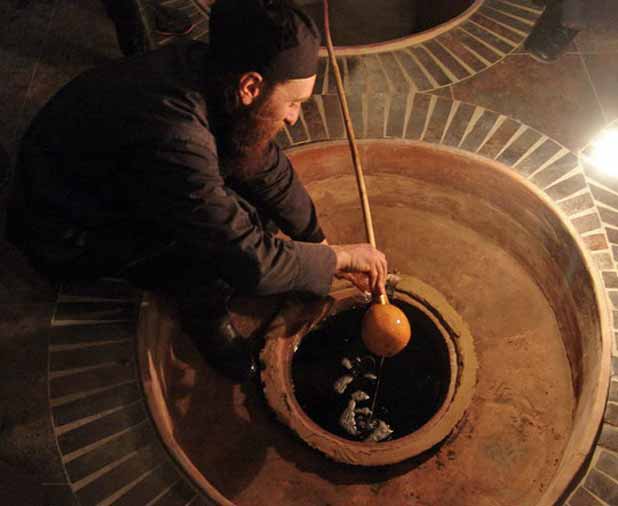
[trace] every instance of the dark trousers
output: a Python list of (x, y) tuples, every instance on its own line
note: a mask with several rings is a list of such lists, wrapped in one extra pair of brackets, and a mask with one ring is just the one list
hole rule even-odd
[[(92, 216), (94, 211), (88, 207), (71, 209), (58, 208), (58, 202), (65, 193), (62, 180), (55, 177), (54, 162), (49, 160), (44, 152), (26, 138), (23, 144), (14, 183), (7, 223), (7, 238), (23, 251), (37, 270), (57, 285), (69, 281), (93, 282), (102, 277), (114, 277), (126, 279), (139, 288), (165, 292), (177, 301), (183, 325), (189, 333), (206, 331), (204, 325), (227, 314), (229, 301), (236, 291), (221, 278), (218, 261), (224, 261), (219, 253), (217, 261), (209, 257), (207, 248), (198, 255), (194, 252), (195, 245), (175, 243), (172, 231), (162, 229), (161, 223), (128, 222), (128, 216), (123, 219), (123, 225), (116, 223), (94, 227), (84, 218), (85, 225), (75, 225), (70, 222), (71, 212), (85, 216)], [(274, 234), (278, 230), (273, 222), (254, 207), (251, 217), (257, 227)], [(253, 207), (237, 193), (235, 197), (249, 209)], [(91, 199), (81, 198), (74, 201), (88, 203)]]
[(198, 260), (189, 257), (176, 250), (173, 245), (168, 248), (151, 256), (131, 262), (119, 271), (116, 276), (127, 280), (132, 284), (143, 289), (163, 292), (174, 301), (183, 330), (193, 338), (196, 343), (213, 332), (213, 325), (228, 315), (230, 302), (236, 291), (221, 278), (217, 276), (196, 278), (196, 273), (203, 272), (203, 266), (196, 263), (209, 263), (207, 258)]

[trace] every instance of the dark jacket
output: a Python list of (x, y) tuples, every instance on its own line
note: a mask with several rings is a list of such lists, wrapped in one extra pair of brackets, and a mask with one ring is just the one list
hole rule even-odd
[[(89, 248), (99, 256), (92, 267), (99, 274), (109, 273), (138, 256), (156, 251), (159, 246), (172, 243), (196, 268), (195, 283), (218, 276), (239, 290), (260, 295), (300, 290), (322, 295), (328, 292), (336, 263), (332, 249), (318, 243), (325, 238), (317, 222), (315, 207), (284, 153), (273, 144), (268, 165), (250, 180), (235, 181), (220, 168), (215, 139), (210, 127), (204, 90), (208, 47), (200, 42), (167, 47), (142, 56), (110, 64), (84, 73), (61, 90), (36, 117), (23, 141), (18, 170), (20, 197), (11, 213), (9, 226), (19, 243), (48, 266), (70, 265)], [(292, 241), (280, 239), (265, 228), (265, 218), (271, 218)]]

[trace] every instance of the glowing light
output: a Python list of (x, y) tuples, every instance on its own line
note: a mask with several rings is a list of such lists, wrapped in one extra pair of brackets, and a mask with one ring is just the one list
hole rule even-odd
[(591, 143), (591, 149), (590, 154), (584, 156), (585, 161), (593, 165), (609, 175), (618, 177), (618, 128), (611, 128), (604, 131), (595, 139)]

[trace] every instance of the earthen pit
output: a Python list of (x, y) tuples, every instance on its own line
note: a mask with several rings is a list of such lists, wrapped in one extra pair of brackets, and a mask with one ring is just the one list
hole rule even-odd
[[(424, 31), (429, 30), (460, 16), (474, 4), (474, 0), (439, 0), (430, 2), (414, 0), (385, 0), (360, 6), (353, 0), (330, 0), (331, 33), (335, 46), (358, 46), (381, 43), (398, 39), (402, 39)], [(305, 10), (315, 21), (322, 34), (324, 34), (322, 0), (301, 0), (300, 3)]]
[[(479, 361), (477, 390), (464, 422), (437, 451), (391, 467), (361, 470), (328, 461), (273, 421), (255, 386), (236, 387), (210, 372), (184, 339), (176, 337), (173, 354), (169, 345), (174, 321), (165, 317), (165, 307), (154, 303), (142, 313), (141, 361), (149, 402), (160, 432), (173, 454), (201, 488), (222, 504), (314, 505), (399, 504), (406, 497), (412, 504), (503, 505), (551, 506), (565, 489), (590, 448), (603, 411), (608, 375), (608, 328), (603, 300), (593, 271), (574, 232), (547, 198), (502, 166), (462, 152), (413, 143), (378, 141), (361, 144), (379, 246), (387, 252), (391, 266), (420, 278), (445, 295), (471, 328)], [(291, 152), (292, 159), (317, 203), (329, 239), (332, 243), (363, 241), (363, 229), (347, 146), (343, 143), (315, 144)], [(299, 320), (311, 312), (303, 308)]]

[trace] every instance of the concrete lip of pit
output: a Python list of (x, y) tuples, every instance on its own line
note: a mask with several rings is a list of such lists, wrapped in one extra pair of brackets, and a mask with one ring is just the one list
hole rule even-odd
[[(170, 305), (149, 294), (141, 310), (138, 336), (140, 371), (150, 411), (162, 440), (175, 460), (205, 495), (222, 505), (323, 506), (406, 504), (474, 506), (553, 506), (568, 487), (590, 451), (603, 415), (608, 386), (611, 336), (608, 311), (598, 274), (572, 225), (546, 195), (505, 165), (459, 150), (410, 141), (382, 140), (361, 142), (359, 148), (364, 163), (377, 243), (387, 256), (390, 266), (438, 291), (471, 330), (478, 367), (473, 395), (462, 419), (440, 445), (397, 464), (375, 467), (353, 466), (336, 462), (308, 445), (274, 417), (259, 384), (234, 385), (211, 370), (179, 329)], [(364, 230), (347, 142), (315, 143), (287, 151), (314, 200), (326, 235), (333, 244), (364, 242)], [(252, 308), (240, 305), (233, 315), (251, 334), (271, 320), (267, 336), (301, 336), (329, 310), (325, 303), (292, 296), (262, 301)]]
[[(340, 56), (349, 56), (393, 51), (429, 40), (462, 24), (480, 9), (485, 0), (440, 0), (436, 2), (415, 2), (408, 0), (389, 0), (366, 5), (360, 8), (357, 2), (350, 0), (330, 0), (331, 33), (336, 54)], [(323, 34), (323, 3), (310, 0), (305, 0), (302, 6), (316, 22)], [(320, 47), (320, 56), (327, 57), (327, 51), (325, 47)], [(416, 4), (420, 4), (420, 12)]]
[[(278, 319), (288, 319), (287, 315), (282, 314), (273, 322), (261, 355), (264, 368), (261, 374), (266, 400), (277, 416), (305, 442), (336, 461), (354, 465), (373, 466), (397, 463), (426, 451), (447, 437), (462, 417), (472, 398), (476, 381), (477, 365), (472, 337), (466, 325), (442, 295), (421, 281), (404, 275), (397, 286), (396, 299), (420, 310), (430, 319), (438, 330), (448, 354), (449, 370), (448, 386), (444, 400), (431, 418), (421, 427), (407, 436), (384, 442), (354, 442), (335, 435), (322, 428), (304, 412), (296, 397), (292, 371), (294, 355), (309, 330), (306, 326), (292, 336), (276, 330), (285, 327), (278, 324)], [(330, 299), (316, 323), (353, 307), (363, 305), (363, 297), (357, 290), (350, 288), (331, 293)], [(390, 385), (390, 388), (405, 389), (406, 385)]]

